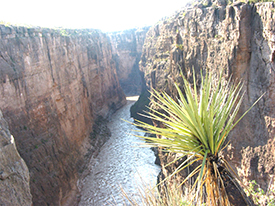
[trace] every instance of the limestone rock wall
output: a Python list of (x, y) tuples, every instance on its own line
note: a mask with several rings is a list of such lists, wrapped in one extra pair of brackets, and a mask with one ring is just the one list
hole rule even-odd
[(0, 111), (0, 193), (1, 191), (0, 200), (0, 205), (7, 206), (11, 205), (16, 206), (32, 206), (32, 197), (30, 191), (30, 187), (29, 182), (30, 178), (29, 175), (29, 171), (26, 164), (17, 151), (13, 136), (10, 133), (7, 123), (3, 117), (1, 110)]
[(113, 55), (116, 60), (116, 65), (118, 77), (122, 88), (127, 95), (140, 95), (142, 88), (142, 77), (139, 70), (139, 63), (142, 52), (142, 46), (143, 46), (147, 31), (149, 30), (149, 27), (143, 27), (145, 28), (127, 30), (120, 32), (109, 33), (108, 35), (112, 44)]
[(144, 73), (148, 87), (164, 90), (171, 94), (175, 94), (173, 87), (173, 81), (181, 82), (180, 69), (191, 82), (193, 67), (198, 77), (200, 73), (200, 69), (207, 70), (217, 73), (223, 69), (223, 76), (226, 81), (231, 74), (234, 81), (242, 80), (244, 84), (245, 97), (240, 114), (247, 110), (260, 95), (265, 93), (265, 95), (257, 105), (251, 110), (230, 135), (228, 150), (223, 153), (244, 180), (256, 180), (265, 190), (271, 182), (274, 187), (275, 147), (275, 141), (274, 137), (275, 127), (274, 93), (275, 81), (275, 2), (264, 3), (252, 4), (236, 3), (232, 5), (219, 5), (214, 3), (209, 7), (199, 6), (186, 8), (169, 18), (156, 25), (149, 30), (144, 45), (141, 59), (140, 68)]
[(14, 137), (20, 154), (26, 162), (30, 172), (31, 191), (34, 205), (64, 205), (71, 201), (75, 203), (77, 190), (76, 182), (80, 171), (84, 163), (84, 155), (97, 148), (96, 141), (91, 134), (94, 123), (98, 117), (106, 118), (119, 108), (126, 103), (125, 96), (121, 88), (117, 77), (115, 61), (112, 56), (111, 45), (106, 35), (96, 30), (57, 30), (16, 27), (8, 27), (0, 25), (0, 107)]

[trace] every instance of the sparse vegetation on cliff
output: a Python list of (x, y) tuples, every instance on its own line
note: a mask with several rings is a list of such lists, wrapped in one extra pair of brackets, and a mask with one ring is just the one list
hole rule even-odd
[[(255, 180), (249, 182), (249, 186), (246, 189), (246, 193), (251, 197), (255, 204), (255, 205), (264, 206), (262, 205), (269, 206), (275, 206), (275, 190), (270, 189), (270, 187), (268, 188), (266, 192), (265, 192)], [(269, 182), (272, 183), (272, 181)], [(271, 185), (272, 184), (268, 185), (271, 186)]]
[[(148, 145), (155, 147), (161, 147), (163, 150), (179, 154), (179, 158), (169, 163), (168, 165), (172, 164), (180, 158), (185, 159), (172, 174), (167, 177), (164, 181), (177, 174), (188, 167), (193, 168), (185, 178), (181, 185), (191, 179), (195, 180), (191, 191), (194, 195), (192, 202), (197, 204), (218, 205), (227, 205), (239, 203), (241, 205), (250, 205), (249, 200), (241, 188), (239, 179), (229, 164), (220, 154), (227, 146), (226, 141), (229, 133), (243, 117), (257, 102), (257, 100), (240, 118), (234, 120), (240, 108), (243, 96), (241, 83), (231, 86), (229, 81), (226, 85), (220, 76), (218, 84), (212, 84), (213, 80), (211, 74), (201, 78), (201, 86), (199, 90), (194, 84), (193, 89), (189, 82), (184, 78), (183, 92), (176, 83), (175, 86), (178, 93), (178, 99), (174, 100), (165, 92), (153, 91), (151, 100), (159, 109), (152, 109), (148, 113), (153, 120), (163, 126), (155, 126), (139, 121), (135, 124), (137, 127), (144, 128), (148, 133), (156, 135), (163, 138), (153, 138), (145, 137)], [(193, 82), (197, 82), (194, 73)], [(159, 112), (160, 108), (165, 113)]]
[[(137, 203), (143, 202), (142, 206), (184, 206), (191, 205), (190, 201), (193, 197), (193, 193), (190, 193), (191, 187), (189, 184), (185, 189), (183, 193), (174, 182), (170, 182), (172, 183), (166, 185), (165, 189), (164, 194), (160, 195), (156, 188), (146, 188), (146, 186), (140, 189), (139, 195), (134, 200), (127, 192), (122, 189), (122, 195), (126, 200), (126, 202), (133, 206), (141, 206)], [(275, 206), (275, 191), (269, 189), (265, 192), (259, 185), (255, 180), (249, 182), (249, 186), (245, 190), (249, 197), (254, 201), (254, 205), (259, 206)]]

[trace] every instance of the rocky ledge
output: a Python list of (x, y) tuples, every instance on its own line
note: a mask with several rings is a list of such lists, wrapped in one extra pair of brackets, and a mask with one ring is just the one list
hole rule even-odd
[(29, 171), (26, 164), (17, 151), (13, 136), (10, 133), (7, 123), (3, 117), (1, 110), (0, 111), (0, 193), (1, 191), (0, 205), (25, 206), (32, 206), (32, 197), (30, 191), (30, 187), (29, 182), (30, 178), (29, 175)]

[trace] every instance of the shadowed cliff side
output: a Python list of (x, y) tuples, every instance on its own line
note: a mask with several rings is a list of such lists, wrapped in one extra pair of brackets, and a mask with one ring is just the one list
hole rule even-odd
[(143, 27), (145, 28), (126, 30), (126, 31), (110, 33), (108, 35), (112, 44), (112, 49), (114, 58), (116, 61), (116, 66), (118, 78), (120, 82), (122, 88), (127, 96), (134, 95), (138, 95), (141, 93), (143, 81), (142, 83), (142, 77), (139, 70), (139, 65), (140, 59), (142, 52), (142, 46), (143, 46), (147, 31), (149, 30), (149, 27)]
[(20, 156), (16, 148), (13, 136), (11, 135), (9, 130), (8, 125), (3, 117), (0, 109), (0, 190), (1, 194), (0, 199), (0, 205), (25, 206), (32, 206), (32, 197), (30, 191), (29, 178), (29, 172), (27, 166), (24, 161)]
[(111, 45), (106, 35), (96, 30), (57, 30), (17, 27), (7, 27), (0, 25), (0, 107), (6, 120), (9, 124), (11, 132), (14, 136), (19, 152), (25, 161), (30, 171), (31, 191), (34, 205), (63, 205), (70, 197), (70, 201), (75, 202), (77, 190), (76, 183), (80, 170), (84, 163), (84, 155), (96, 150), (100, 141), (93, 139), (93, 126), (98, 117), (108, 118), (113, 112), (125, 104), (126, 100), (117, 78), (115, 61), (112, 56)]
[[(252, 4), (246, 4), (239, 2), (232, 5), (227, 5), (222, 1), (215, 1), (210, 7), (200, 4), (194, 7), (185, 8), (174, 15), (157, 24), (148, 31), (144, 45), (141, 59), (140, 68), (144, 75), (148, 87), (163, 91), (175, 96), (176, 92), (173, 88), (173, 82), (182, 83), (181, 71), (191, 83), (194, 68), (196, 76), (200, 76), (200, 70), (212, 72), (217, 75), (223, 68), (223, 77), (226, 82), (231, 75), (234, 81), (243, 80), (245, 95), (243, 105), (240, 110), (240, 114), (247, 110), (261, 94), (266, 93), (259, 103), (251, 110), (230, 135), (230, 141), (227, 151), (223, 153), (227, 159), (234, 167), (243, 180), (256, 180), (265, 190), (271, 182), (271, 190), (274, 186), (275, 148), (275, 141), (274, 137), (275, 131), (274, 89), (275, 61), (275, 2)], [(161, 157), (164, 166), (168, 159), (173, 159), (173, 153)], [(173, 171), (172, 166), (162, 173), (166, 175)]]

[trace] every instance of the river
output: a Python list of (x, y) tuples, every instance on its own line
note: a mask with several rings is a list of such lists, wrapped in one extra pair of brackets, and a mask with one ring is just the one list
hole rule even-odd
[(139, 192), (138, 189), (144, 185), (151, 187), (155, 185), (160, 168), (154, 164), (155, 159), (154, 152), (149, 148), (139, 147), (139, 143), (144, 142), (140, 139), (132, 134), (139, 134), (130, 130), (137, 130), (137, 128), (130, 124), (122, 120), (123, 119), (131, 122), (133, 121), (130, 117), (130, 108), (136, 100), (135, 98), (127, 98), (127, 105), (126, 105), (115, 113), (108, 124), (108, 126), (112, 134), (109, 140), (104, 144), (96, 158), (91, 159), (88, 169), (85, 173), (88, 174), (80, 180), (79, 185), (81, 192), (81, 198), (78, 206), (92, 206), (115, 205), (130, 205), (123, 201), (126, 199), (122, 197), (121, 187), (129, 196), (138, 197)]

